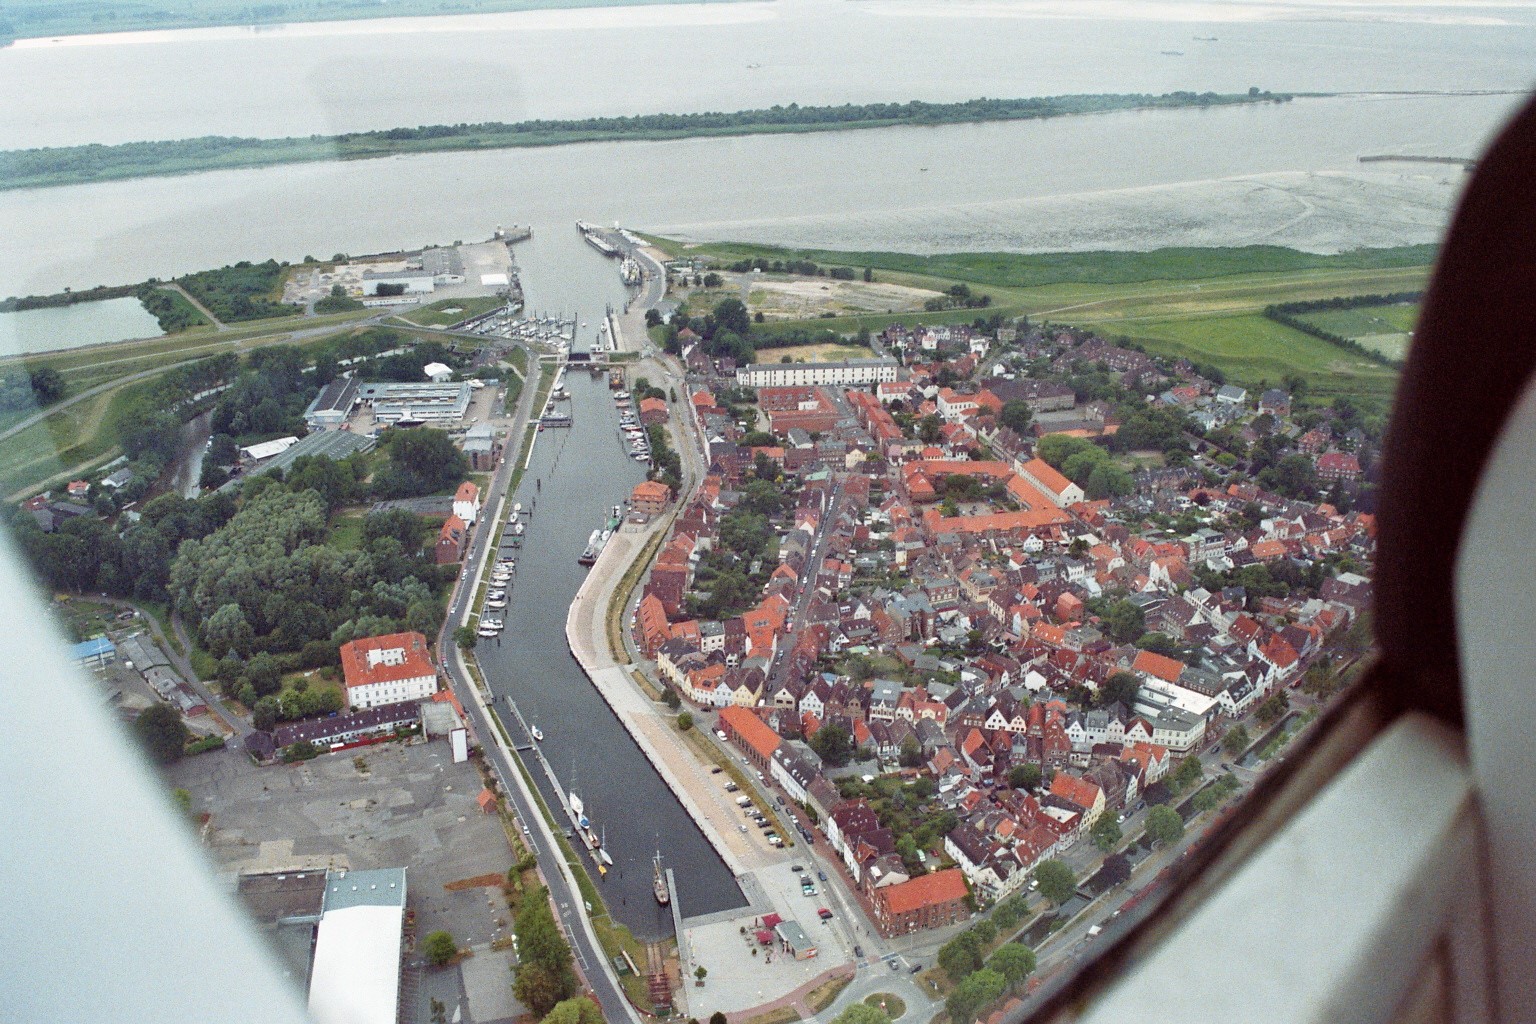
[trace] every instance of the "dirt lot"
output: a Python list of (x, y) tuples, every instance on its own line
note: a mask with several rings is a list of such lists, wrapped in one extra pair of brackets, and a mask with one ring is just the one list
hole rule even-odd
[(870, 349), (864, 347), (829, 344), (810, 345), (765, 349), (759, 351), (759, 360), (767, 362), (778, 362), (785, 358), (799, 362), (831, 362), (871, 358), (873, 354)]
[(767, 320), (816, 318), (823, 313), (845, 314), (920, 311), (925, 301), (936, 296), (937, 292), (878, 282), (847, 281), (791, 276), (755, 275), (751, 277), (749, 307), (755, 313), (761, 311)]

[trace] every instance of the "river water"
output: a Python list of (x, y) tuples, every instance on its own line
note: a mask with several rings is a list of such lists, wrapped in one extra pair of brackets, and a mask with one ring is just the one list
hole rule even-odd
[(283, 135), (428, 123), (823, 102), (1180, 89), (1366, 90), (1368, 94), (1235, 109), (1126, 113), (1035, 122), (440, 154), (0, 193), (0, 217), (14, 241), (0, 252), (0, 295), (166, 276), (241, 259), (374, 251), (487, 235), (497, 222), (565, 231), (573, 220), (613, 221), (696, 239), (740, 238), (837, 248), (917, 251), (1111, 249), (1270, 243), (1322, 251), (1437, 240), (1464, 178), (1455, 167), (1359, 163), (1357, 157), (1385, 153), (1474, 156), (1519, 96), (1393, 96), (1391, 90), (1528, 90), (1536, 47), (1536, 9), (1519, 5), (1272, 3), (1095, 4), (1088, 19), (1046, 0), (931, 4), (918, 0), (782, 0), (769, 4), (689, 5), (97, 37), (0, 49), (0, 147), (224, 134)]
[(1242, 91), (1254, 85), (1279, 91), (1521, 89), (1530, 87), (1536, 14), (1529, 5), (1315, 0), (1198, 0), (1194, 2), (1015, 0), (777, 0), (771, 3), (652, 6), (128, 34), (27, 41), (0, 51), (0, 148), (223, 135), (269, 136), (343, 132), (432, 123), (735, 109), (783, 104), (960, 99), (1086, 92)]
[[(564, 630), (568, 607), (588, 571), (576, 563), (592, 530), (604, 526), (612, 505), (622, 502), (644, 475), (644, 467), (628, 457), (617, 436), (617, 414), (605, 381), (581, 372), (567, 376), (574, 427), (543, 432), (516, 498), (534, 509), (521, 549), (504, 551), (518, 562), (501, 642), (481, 640), (477, 653), (489, 684), (498, 697), (510, 694), (527, 720), (544, 733), (542, 748), (565, 793), (576, 789), (616, 863), (600, 886), (611, 913), (644, 940), (672, 934), (670, 913), (657, 905), (652, 894), (652, 856), (658, 848), (677, 877), (679, 907), (690, 916), (746, 905), (731, 873), (675, 799), (567, 649)], [(553, 808), (559, 801), (545, 774), (534, 768), (535, 779)]]

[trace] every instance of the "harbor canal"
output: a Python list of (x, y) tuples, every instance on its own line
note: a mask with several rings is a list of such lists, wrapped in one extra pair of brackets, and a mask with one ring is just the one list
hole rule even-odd
[(674, 870), (679, 908), (690, 917), (739, 907), (747, 903), (732, 875), (571, 655), (564, 633), (568, 607), (588, 571), (578, 563), (593, 530), (606, 527), (613, 510), (644, 477), (645, 465), (631, 459), (618, 435), (618, 415), (605, 378), (574, 369), (563, 380), (572, 397), (554, 408), (572, 416), (571, 427), (544, 430), (513, 500), (522, 504), (526, 530), (515, 550), (510, 530), (503, 539), (502, 555), (517, 559), (501, 637), (481, 640), (476, 650), (498, 708), (520, 748), (529, 741), (506, 710), (503, 698), (510, 695), (528, 724), (543, 733), (542, 750), (561, 787), (558, 793), (535, 759), (525, 752), (530, 771), (562, 829), (561, 797), (575, 791), (614, 862), (603, 879), (598, 876), (591, 858), (581, 853), (582, 864), (600, 888), (611, 914), (644, 941), (672, 934), (672, 913), (657, 903), (652, 890), (654, 853), (660, 849), (665, 866)]

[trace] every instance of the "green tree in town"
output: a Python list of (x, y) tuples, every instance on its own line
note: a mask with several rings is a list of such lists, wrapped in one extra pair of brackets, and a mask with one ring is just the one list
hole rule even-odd
[(980, 944), (985, 947), (995, 940), (998, 930), (996, 923), (989, 918), (983, 918), (973, 925), (971, 930), (975, 933)]
[(924, 760), (921, 745), (914, 736), (907, 736), (902, 741), (899, 752), (899, 763), (901, 767), (914, 768), (923, 764)]
[(1100, 686), (1096, 702), (1099, 707), (1106, 707), (1117, 702), (1129, 707), (1133, 705), (1141, 685), (1140, 679), (1131, 672), (1115, 672)]
[(519, 1001), (537, 1016), (544, 1017), (557, 1003), (576, 995), (576, 981), (572, 966), (572, 954), (550, 911), (547, 888), (538, 886), (526, 892), (518, 908), (515, 924), (519, 953), (514, 990)]
[(1095, 846), (1103, 852), (1108, 853), (1115, 849), (1123, 838), (1122, 831), (1114, 814), (1106, 810), (1097, 820), (1091, 830), (1091, 836)]
[(1000, 422), (1022, 436), (1027, 434), (1033, 422), (1033, 411), (1027, 402), (1020, 400), (1011, 400), (1003, 404), (999, 418)]
[(281, 703), (275, 695), (269, 695), (260, 698), (253, 707), (253, 727), (259, 731), (271, 731), (275, 726), (281, 711)]
[(1289, 707), (1289, 699), (1283, 690), (1276, 693), (1259, 706), (1256, 712), (1257, 719), (1264, 724), (1270, 724), (1278, 720), (1285, 714)]
[(862, 1002), (854, 1002), (835, 1018), (831, 1024), (890, 1024), (889, 1018), (877, 1008)]
[(168, 764), (177, 761), (183, 754), (189, 733), (178, 712), (169, 705), (157, 702), (139, 714), (133, 724), (134, 732), (149, 754), (158, 762)]
[(580, 996), (575, 998), (564, 1000), (556, 1004), (544, 1018), (543, 1024), (604, 1024), (604, 1019), (600, 1008), (591, 998)]
[(683, 711), (678, 715), (676, 720), (679, 730), (685, 732), (693, 728), (694, 720), (690, 711)]
[(824, 763), (834, 767), (842, 767), (848, 764), (854, 753), (854, 743), (846, 729), (836, 725), (823, 725), (810, 740), (810, 745)]
[(1072, 898), (1076, 890), (1077, 880), (1070, 867), (1060, 860), (1050, 859), (1036, 867), (1035, 876), (1041, 894), (1058, 906), (1062, 905)]
[(1009, 770), (1008, 780), (1011, 787), (1018, 790), (1031, 790), (1038, 786), (1042, 779), (1042, 771), (1039, 765), (1027, 762), (1020, 764), (1013, 765)]
[(1007, 898), (997, 905), (992, 912), (992, 918), (1002, 932), (1009, 932), (1016, 927), (1028, 911), (1027, 901), (1022, 894)]
[(426, 428), (390, 430), (386, 447), (389, 462), (375, 475), (374, 490), (380, 497), (393, 498), (412, 497), (450, 491), (464, 479), (468, 471), (468, 461), (444, 431)]
[(1191, 755), (1183, 760), (1171, 778), (1171, 788), (1177, 791), (1182, 791), (1193, 785), (1197, 784), (1204, 779), (1204, 767), (1200, 760), (1197, 756)]
[(453, 635), (456, 645), (462, 650), (468, 651), (474, 648), (477, 642), (477, 632), (475, 628), (466, 625), (455, 628)]
[(727, 1019), (724, 1013), (720, 1011), (716, 1011), (710, 1015), (709, 1024), (727, 1024)]
[(1024, 982), (1036, 967), (1036, 955), (1033, 950), (1019, 942), (1012, 942), (1003, 945), (987, 960), (986, 967), (1002, 975), (1010, 988), (1015, 988)]
[(1144, 615), (1140, 607), (1128, 600), (1120, 600), (1113, 603), (1103, 614), (1105, 630), (1113, 639), (1122, 644), (1131, 644), (1145, 633)]
[(712, 316), (716, 331), (726, 331), (745, 338), (751, 335), (751, 319), (745, 305), (738, 298), (725, 298), (715, 305)]
[(984, 968), (973, 973), (957, 985), (946, 1000), (946, 1007), (952, 1021), (972, 1021), (987, 1007), (998, 1000), (1007, 991), (1008, 985), (1004, 975), (995, 970)]
[(441, 967), (448, 963), (457, 953), (457, 945), (451, 934), (446, 931), (440, 930), (429, 933), (422, 942), (422, 951), (429, 964), (435, 967)]
[(1223, 747), (1229, 755), (1236, 756), (1249, 746), (1251, 742), (1249, 734), (1245, 726), (1241, 723), (1228, 731), (1223, 738)]
[(982, 946), (977, 935), (972, 930), (967, 930), (944, 944), (939, 950), (937, 958), (938, 964), (945, 972), (952, 984), (958, 984), (983, 965)]
[(1146, 821), (1146, 833), (1154, 842), (1170, 845), (1180, 840), (1184, 833), (1184, 823), (1177, 811), (1165, 804), (1151, 809), (1148, 813)]
[(942, 422), (936, 414), (930, 414), (918, 422), (918, 438), (929, 445), (938, 441), (941, 436)]

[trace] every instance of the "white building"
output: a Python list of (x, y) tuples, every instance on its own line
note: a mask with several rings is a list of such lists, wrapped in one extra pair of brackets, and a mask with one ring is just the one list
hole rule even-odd
[[(362, 286), (364, 296), (377, 296), (381, 286), (386, 286), (386, 294), (430, 294), (435, 290), (434, 274), (420, 269), (407, 269), (395, 271), (364, 271)], [(394, 292), (395, 285), (402, 288), (403, 292)]]
[(471, 525), (476, 521), (481, 504), (478, 488), (472, 481), (463, 481), (456, 492), (453, 505), (453, 513), (467, 525)]
[(347, 707), (352, 710), (428, 698), (437, 691), (437, 673), (428, 655), (426, 637), (418, 631), (378, 636), (352, 641), (342, 646), (339, 651), (345, 679)]
[(253, 462), (268, 459), (287, 451), (289, 447), (297, 443), (299, 439), (294, 436), (289, 436), (239, 448), (239, 453), (242, 458)]
[(430, 380), (436, 383), (445, 383), (451, 379), (453, 372), (452, 368), (440, 362), (432, 362), (424, 366), (423, 371), (425, 376)]
[(737, 370), (737, 381), (741, 386), (754, 387), (837, 385), (853, 385), (896, 381), (898, 364), (894, 358), (885, 357), (873, 359), (841, 362), (751, 364)]
[(318, 1024), (395, 1024), (399, 1011), (400, 971), (406, 898), (405, 868), (356, 871), (329, 871), (327, 876), (315, 941), (308, 1000), (309, 1013)]

